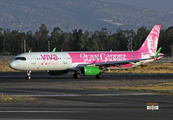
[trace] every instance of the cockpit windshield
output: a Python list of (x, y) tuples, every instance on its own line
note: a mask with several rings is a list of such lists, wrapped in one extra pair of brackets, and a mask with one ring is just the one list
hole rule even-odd
[(15, 60), (21, 60), (25, 61), (27, 59), (24, 57), (16, 57)]

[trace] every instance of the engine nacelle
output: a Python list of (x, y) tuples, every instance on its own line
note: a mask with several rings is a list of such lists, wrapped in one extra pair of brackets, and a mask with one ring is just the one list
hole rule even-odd
[(60, 75), (68, 73), (68, 71), (66, 70), (62, 71), (47, 71), (46, 73), (50, 75)]
[(85, 66), (81, 68), (80, 69), (79, 71), (81, 75), (96, 75), (100, 73), (100, 69), (96, 67), (90, 66)]

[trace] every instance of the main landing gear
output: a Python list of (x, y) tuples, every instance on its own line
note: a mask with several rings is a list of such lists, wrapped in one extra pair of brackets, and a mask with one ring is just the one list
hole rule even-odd
[[(81, 77), (80, 73), (75, 72), (73, 75), (73, 78), (78, 79), (82, 78)], [(95, 76), (97, 79), (102, 79), (103, 78), (103, 74), (101, 72)]]
[(95, 76), (97, 79), (102, 79), (103, 78), (103, 74), (101, 72)]
[(81, 77), (80, 73), (75, 72), (73, 75), (73, 78), (78, 79), (82, 78)]
[(31, 78), (30, 73), (31, 75), (31, 71), (27, 71), (27, 74), (26, 79), (30, 80)]

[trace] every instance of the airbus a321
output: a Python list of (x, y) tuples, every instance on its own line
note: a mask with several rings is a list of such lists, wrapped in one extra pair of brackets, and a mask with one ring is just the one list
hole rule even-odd
[(82, 74), (83, 75), (90, 76), (96, 76), (97, 80), (103, 78), (103, 72), (107, 70), (116, 69), (126, 69), (152, 62), (163, 57), (163, 53), (160, 53), (161, 48), (157, 51), (156, 52), (157, 49), (161, 25), (155, 25), (146, 39), (140, 48), (136, 51), (115, 51), (117, 52), (112, 51), (102, 52), (104, 51), (92, 52), (33, 52), (23, 53), (17, 56), (10, 62), (9, 66), (14, 69), (17, 70), (27, 71), (27, 74), (26, 79), (31, 79), (31, 71), (45, 71), (50, 75), (60, 75), (68, 73), (69, 71), (73, 71), (74, 72), (73, 77), (76, 78), (80, 78)]

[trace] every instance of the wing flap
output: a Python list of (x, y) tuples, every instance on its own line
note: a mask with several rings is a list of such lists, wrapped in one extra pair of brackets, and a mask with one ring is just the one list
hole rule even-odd
[(121, 68), (120, 64), (121, 65), (130, 64), (135, 64), (135, 62), (137, 62), (151, 59), (153, 58), (149, 58), (147, 59), (142, 59), (128, 60), (120, 61), (106, 62), (96, 63), (82, 64), (78, 64), (77, 68), (78, 66), (78, 68), (86, 66), (103, 66), (107, 67), (112, 66), (116, 66)]
[(121, 61), (107, 62), (97, 63), (94, 65), (99, 66), (117, 66), (117, 64), (119, 65), (130, 64), (128, 63), (133, 64), (135, 63), (133, 62), (140, 62), (138, 61), (149, 60), (147, 59), (136, 59), (134, 60), (127, 60)]

